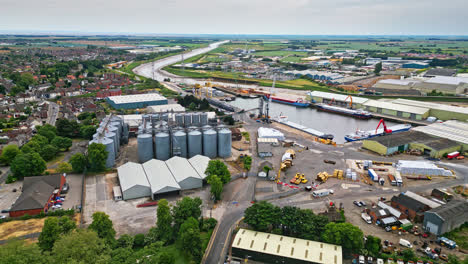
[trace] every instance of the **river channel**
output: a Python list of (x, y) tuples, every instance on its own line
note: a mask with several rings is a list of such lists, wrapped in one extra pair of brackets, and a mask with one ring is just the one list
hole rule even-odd
[[(288, 117), (289, 121), (297, 123), (307, 127), (315, 129), (325, 133), (329, 133), (334, 135), (334, 141), (340, 144), (345, 142), (344, 137), (347, 134), (355, 132), (357, 129), (362, 130), (371, 130), (376, 128), (380, 119), (375, 119), (363, 120), (350, 117), (316, 110), (315, 108), (299, 108), (283, 104), (272, 102), (270, 108), (270, 116), (275, 117), (280, 115), (284, 115)], [(232, 105), (244, 109), (250, 109), (258, 107), (260, 99), (246, 99), (237, 97), (235, 101), (228, 102)], [(396, 125), (397, 123), (386, 121), (387, 126)]]

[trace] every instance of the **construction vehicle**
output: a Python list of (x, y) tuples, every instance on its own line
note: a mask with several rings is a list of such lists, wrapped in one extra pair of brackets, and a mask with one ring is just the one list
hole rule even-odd
[(290, 180), (290, 184), (291, 183), (298, 185), (301, 183), (305, 183), (304, 184), (308, 182), (309, 181), (305, 178), (304, 174), (299, 173), (295, 173), (297, 174)]
[(319, 172), (317, 175), (316, 180), (325, 183), (328, 179), (329, 178), (336, 178), (342, 180), (343, 178), (343, 170), (341, 170), (335, 169), (333, 174), (331, 175), (327, 172)]
[(275, 182), (278, 182), (280, 179), (282, 169), (283, 171), (285, 170), (293, 165), (293, 161), (292, 161), (296, 156), (295, 152), (293, 149), (290, 149), (286, 150), (282, 157), (282, 159), (279, 170), (278, 169), (277, 178), (276, 176)]
[(315, 138), (315, 141), (323, 144), (336, 146), (336, 142), (335, 142), (330, 139), (317, 138), (319, 137)]

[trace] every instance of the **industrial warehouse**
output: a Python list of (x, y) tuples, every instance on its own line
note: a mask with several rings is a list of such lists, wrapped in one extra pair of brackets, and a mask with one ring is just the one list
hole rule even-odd
[(111, 96), (106, 98), (107, 102), (115, 109), (130, 109), (145, 108), (149, 106), (158, 105), (167, 105), (168, 103), (167, 99), (159, 94), (155, 93), (151, 93), (147, 94), (124, 95), (118, 96)]
[(173, 157), (166, 161), (152, 159), (142, 164), (129, 162), (117, 168), (121, 191), (123, 200), (138, 199), (136, 198), (151, 197), (154, 201), (160, 195), (172, 193), (178, 193), (182, 190), (201, 188), (206, 177), (204, 172), (206, 169), (210, 160), (208, 157), (198, 155), (188, 159), (177, 157)]

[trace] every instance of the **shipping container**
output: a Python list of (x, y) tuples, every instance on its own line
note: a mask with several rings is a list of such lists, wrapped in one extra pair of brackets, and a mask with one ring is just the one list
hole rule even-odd
[(373, 169), (369, 169), (368, 172), (369, 177), (375, 182), (377, 182), (379, 180), (379, 176), (377, 174)]
[(388, 177), (389, 181), (392, 186), (396, 186), (397, 184), (397, 183), (394, 176), (392, 174), (388, 174)]

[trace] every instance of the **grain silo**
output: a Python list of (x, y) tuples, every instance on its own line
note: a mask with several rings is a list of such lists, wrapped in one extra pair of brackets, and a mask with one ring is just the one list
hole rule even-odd
[(139, 134), (137, 138), (138, 158), (140, 163), (143, 163), (153, 158), (153, 142), (152, 135), (150, 134)]
[(226, 128), (223, 128), (218, 131), (218, 156), (224, 158), (230, 157), (231, 155), (231, 143), (232, 138), (231, 137), (231, 133), (230, 129)]
[(186, 158), (187, 156), (187, 135), (184, 131), (180, 130), (175, 132), (172, 135), (172, 146), (173, 154), (174, 156), (178, 156)]
[(110, 125), (118, 128), (117, 135), (119, 139), (119, 144), (120, 142), (120, 140), (122, 136), (122, 124), (118, 121), (113, 121), (110, 123), (108, 124)]
[(194, 156), (200, 154), (201, 156), (202, 152), (202, 135), (200, 131), (196, 130), (191, 130), (188, 134), (188, 157), (190, 158)]
[(157, 133), (156, 132), (154, 144), (155, 142), (156, 155), (156, 159), (160, 160), (164, 160), (164, 161), (170, 158), (171, 154), (170, 147), (170, 137), (168, 133), (164, 131), (161, 131)]
[(217, 133), (215, 130), (211, 129), (206, 129), (208, 130), (203, 131), (203, 155), (208, 157), (211, 158), (215, 158), (217, 155)]
[[(120, 145), (120, 137), (117, 135), (119, 135), (118, 128), (109, 124), (106, 129), (106, 132), (112, 132), (117, 134), (116, 138), (117, 140), (117, 151), (119, 151)], [(117, 155), (117, 152), (116, 153)]]
[(115, 162), (115, 154), (114, 150), (115, 148), (113, 140), (107, 138), (101, 137), (103, 138), (99, 137), (91, 141), (89, 141), (89, 145), (91, 145), (93, 143), (103, 144), (106, 148), (106, 150), (108, 153), (108, 155), (106, 161), (106, 168), (111, 168), (114, 166)]
[(161, 115), (161, 120), (166, 121), (167, 122), (169, 118), (169, 114), (167, 113), (165, 113)]
[(178, 113), (180, 114), (175, 114), (175, 122), (177, 126), (183, 126), (184, 124), (184, 114), (182, 114)]
[(200, 114), (200, 125), (203, 126), (207, 125), (208, 123), (208, 114), (205, 112), (204, 112)]
[(188, 113), (187, 112), (184, 116), (184, 121), (185, 127), (188, 127), (192, 125), (192, 114)]
[(195, 126), (200, 126), (200, 113), (193, 113), (192, 116), (192, 125)]
[(103, 133), (102, 136), (109, 139), (113, 141), (114, 145), (114, 153), (118, 154), (117, 153), (119, 148), (118, 143), (120, 141), (117, 141), (117, 134), (113, 132), (108, 132), (110, 131)]

